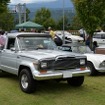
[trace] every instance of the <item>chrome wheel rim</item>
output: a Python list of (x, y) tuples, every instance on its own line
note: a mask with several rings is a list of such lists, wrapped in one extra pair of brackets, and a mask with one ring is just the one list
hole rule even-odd
[(24, 89), (26, 89), (28, 86), (28, 78), (26, 74), (23, 74), (21, 78), (21, 84)]

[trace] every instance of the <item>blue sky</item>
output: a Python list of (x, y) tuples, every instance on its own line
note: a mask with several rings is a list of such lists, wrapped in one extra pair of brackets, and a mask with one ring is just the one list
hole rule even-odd
[(58, 1), (56, 0), (10, 0), (10, 4), (14, 4), (23, 3), (29, 3), (42, 2), (47, 2), (54, 1)]

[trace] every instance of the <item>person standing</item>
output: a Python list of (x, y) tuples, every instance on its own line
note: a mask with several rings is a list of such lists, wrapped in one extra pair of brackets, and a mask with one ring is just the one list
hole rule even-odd
[(86, 39), (86, 35), (87, 36), (86, 32), (82, 27), (79, 31), (81, 37), (83, 37), (85, 43)]
[(4, 35), (4, 31), (0, 31), (0, 48), (3, 49), (5, 45), (6, 39), (6, 37)]
[(95, 54), (95, 52), (96, 47), (98, 47), (97, 41), (94, 41), (93, 44), (93, 50)]
[(50, 34), (53, 40), (54, 40), (55, 36), (55, 32), (53, 31), (51, 27), (48, 27), (49, 34)]

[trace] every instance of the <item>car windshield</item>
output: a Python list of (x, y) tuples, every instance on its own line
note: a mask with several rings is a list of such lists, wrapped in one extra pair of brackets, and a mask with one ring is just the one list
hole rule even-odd
[(18, 37), (19, 46), (20, 50), (32, 50), (45, 49), (56, 49), (57, 47), (53, 40), (51, 38), (47, 37)]
[(91, 49), (87, 46), (71, 46), (72, 52), (80, 53), (84, 54), (82, 53), (92, 53)]
[(66, 51), (78, 53), (84, 54), (85, 53), (93, 53), (89, 47), (87, 46), (63, 46), (58, 49), (60, 49), (64, 51)]

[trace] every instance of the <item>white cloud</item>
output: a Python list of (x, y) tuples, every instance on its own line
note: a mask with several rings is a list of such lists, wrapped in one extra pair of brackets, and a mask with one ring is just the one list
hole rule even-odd
[(42, 2), (46, 2), (57, 1), (55, 0), (10, 0), (10, 4), (14, 4), (23, 3), (31, 3)]

